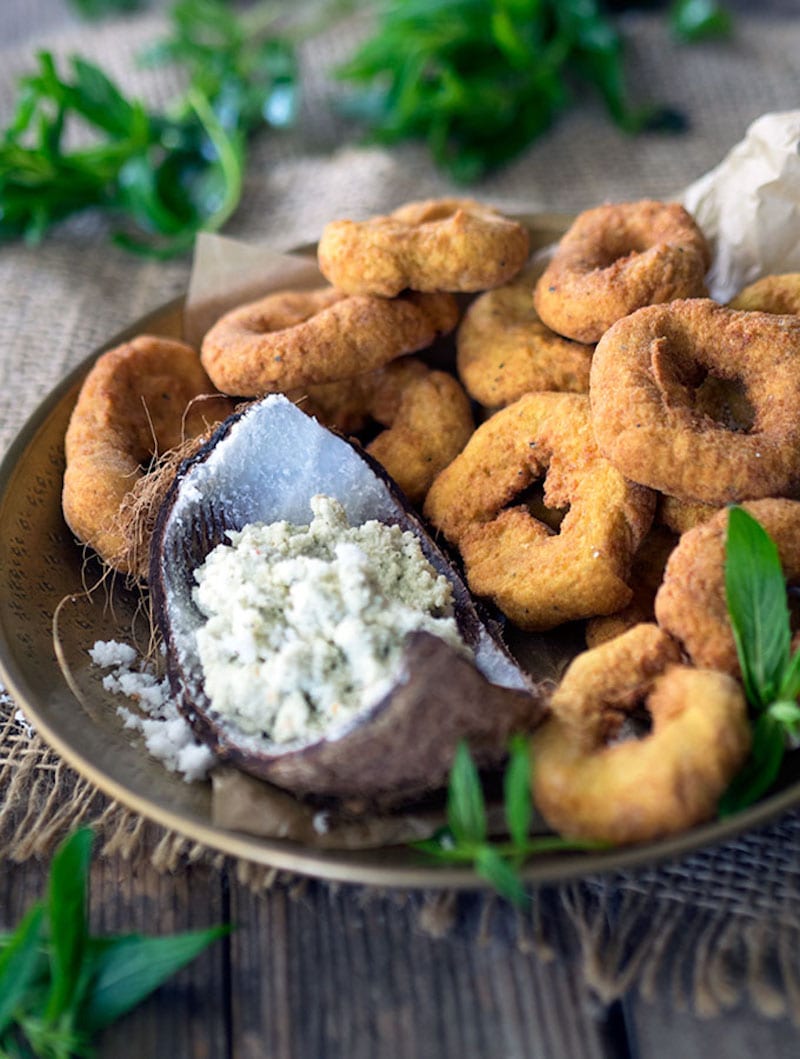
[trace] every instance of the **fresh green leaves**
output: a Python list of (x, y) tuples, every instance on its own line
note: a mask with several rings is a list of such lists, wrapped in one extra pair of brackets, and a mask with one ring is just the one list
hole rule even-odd
[(158, 939), (136, 935), (103, 938), (91, 937), (87, 925), (88, 879), (93, 833), (84, 828), (73, 833), (54, 854), (46, 900), (34, 904), (11, 935), (0, 936), (0, 1055), (33, 1055), (48, 1059), (67, 1059), (74, 1055), (88, 1055), (92, 1036), (128, 1011), (199, 954), (211, 942), (227, 932), (223, 926)]
[(487, 831), (486, 810), (484, 798), (477, 770), (465, 743), (461, 742), (457, 748), (451, 771), (447, 800), (447, 818), (454, 840), (461, 845), (479, 845), (485, 840)]
[(732, 27), (732, 20), (729, 12), (715, 0), (674, 0), (669, 13), (671, 27), (676, 36), (687, 41), (692, 41), (728, 35)]
[(136, 11), (143, 7), (147, 0), (70, 0), (72, 7), (83, 17), (89, 19), (97, 19), (112, 14)]
[(528, 857), (537, 853), (588, 848), (586, 843), (574, 842), (555, 836), (529, 836), (532, 814), (530, 751), (528, 739), (516, 735), (510, 742), (508, 763), (504, 776), (504, 807), (509, 838), (506, 842), (489, 839), (486, 803), (478, 771), (465, 743), (458, 744), (451, 769), (447, 799), (447, 826), (439, 830), (431, 839), (415, 843), (413, 847), (442, 862), (472, 864), (477, 875), (489, 882), (502, 895), (514, 904), (521, 905), (527, 901), (525, 887), (518, 871)]
[(231, 216), (241, 197), (247, 137), (260, 126), (284, 127), (294, 119), (297, 72), (293, 44), (272, 34), (273, 8), (258, 4), (239, 17), (221, 0), (179, 0), (172, 11), (172, 34), (149, 52), (148, 62), (174, 62), (184, 67), (189, 86), (164, 114), (148, 111), (139, 100), (129, 99), (99, 67), (77, 56), (60, 72), (49, 52), (39, 54), (37, 71), (21, 80), (15, 114), (0, 140), (0, 238), (22, 237), (34, 243), (61, 218), (90, 207), (103, 208), (126, 221), (117, 241), (128, 248), (157, 256), (168, 256), (189, 249), (198, 230), (216, 230)]
[(392, 143), (408, 138), (425, 139), (436, 162), (460, 182), (472, 182), (515, 156), (544, 131), (569, 103), (575, 78), (597, 89), (614, 121), (628, 132), (657, 124), (661, 113), (649, 107), (635, 108), (627, 102), (622, 67), (622, 43), (612, 22), (602, 12), (598, 0), (406, 0), (402, 3), (382, 0), (376, 32), (338, 72), (339, 77), (362, 87), (346, 107), (370, 126), (371, 135), (377, 142)]
[(730, 509), (726, 545), (725, 582), (727, 604), (748, 700), (759, 709), (765, 709), (777, 696), (789, 658), (791, 636), (784, 578), (776, 545), (756, 520), (740, 507)]
[(800, 651), (791, 656), (791, 632), (784, 577), (776, 545), (759, 523), (742, 508), (732, 507), (729, 514), (726, 544), (725, 571), (726, 600), (747, 698), (755, 716), (751, 754), (743, 770), (733, 781), (720, 803), (720, 813), (728, 815), (754, 802), (770, 788), (777, 778), (788, 739), (795, 740), (800, 736), (800, 709), (796, 700), (800, 690)]

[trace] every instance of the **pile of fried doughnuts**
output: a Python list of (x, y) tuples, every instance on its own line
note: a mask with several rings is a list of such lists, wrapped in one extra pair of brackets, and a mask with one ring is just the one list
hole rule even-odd
[[(768, 277), (743, 290), (728, 306), (710, 300), (704, 281), (712, 256), (703, 234), (683, 207), (648, 200), (597, 207), (580, 215), (545, 264), (530, 260), (525, 226), (469, 198), (416, 202), (367, 221), (336, 220), (322, 232), (317, 259), (328, 286), (275, 292), (223, 315), (206, 334), (199, 355), (178, 342), (142, 337), (102, 357), (87, 377), (68, 431), (63, 511), (74, 533), (118, 570), (132, 570), (119, 527), (126, 496), (154, 454), (227, 415), (234, 403), (280, 391), (327, 426), (356, 435), (461, 558), (469, 587), (523, 630), (537, 634), (583, 620), (589, 649), (574, 660), (551, 696), (551, 712), (533, 741), (535, 802), (548, 824), (570, 837), (619, 843), (653, 840), (708, 819), (750, 750), (750, 724), (724, 598), (725, 504), (742, 503), (776, 540), (788, 582), (800, 577), (800, 275)], [(644, 718), (646, 735), (631, 733)], [(438, 340), (453, 331), (450, 349)]]

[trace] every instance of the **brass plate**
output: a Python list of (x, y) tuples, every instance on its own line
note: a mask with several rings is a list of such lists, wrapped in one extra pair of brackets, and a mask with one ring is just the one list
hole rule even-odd
[[(60, 503), (64, 433), (82, 380), (99, 353), (143, 331), (180, 338), (182, 306), (177, 300), (144, 317), (98, 350), (57, 386), (26, 423), (0, 466), (0, 678), (43, 737), (81, 775), (130, 809), (193, 840), (230, 855), (301, 874), (355, 883), (408, 888), (475, 888), (485, 885), (468, 869), (434, 865), (406, 847), (354, 852), (321, 851), (286, 841), (263, 839), (215, 827), (210, 816), (210, 786), (186, 783), (151, 758), (115, 714), (117, 701), (102, 689), (100, 672), (90, 665), (87, 651), (97, 639), (128, 638), (132, 625), (142, 621), (137, 598), (116, 585), (98, 588), (89, 598), (83, 589), (97, 580), (99, 567), (82, 553), (62, 519)], [(642, 865), (678, 856), (737, 835), (800, 803), (800, 761), (791, 766), (781, 790), (732, 819), (713, 822), (670, 839), (628, 849), (536, 857), (525, 867), (524, 876), (534, 882), (554, 881)], [(563, 215), (537, 215), (531, 219), (535, 245), (544, 246), (563, 232), (567, 219)], [(72, 685), (63, 677), (53, 645), (53, 619), (57, 608), (59, 640)]]

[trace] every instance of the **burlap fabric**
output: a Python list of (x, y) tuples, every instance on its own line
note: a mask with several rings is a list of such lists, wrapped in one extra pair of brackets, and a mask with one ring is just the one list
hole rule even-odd
[[(635, 981), (646, 992), (669, 990), (677, 1003), (707, 1014), (735, 1004), (745, 992), (763, 1013), (800, 1015), (800, 814), (791, 814), (763, 831), (663, 867), (542, 891), (534, 904), (533, 920), (520, 925), (519, 937), (543, 946), (580, 945), (587, 979), (604, 999), (621, 994)], [(796, 57), (800, 46), (800, 22), (782, 12), (792, 6), (772, 3), (753, 16), (741, 5), (733, 40), (687, 47), (674, 44), (659, 17), (641, 14), (624, 19), (634, 95), (668, 103), (688, 113), (692, 129), (681, 137), (646, 135), (631, 141), (609, 125), (597, 101), (583, 101), (519, 161), (473, 190), (479, 196), (510, 207), (574, 210), (608, 199), (669, 195), (715, 164), (761, 112), (797, 107)], [(5, 245), (0, 254), (0, 444), (4, 449), (31, 411), (61, 375), (116, 330), (185, 289), (190, 262), (151, 263), (128, 255), (108, 243), (108, 223), (93, 215), (66, 222), (40, 246)], [(226, 231), (284, 248), (313, 239), (327, 219), (380, 212), (405, 200), (454, 190), (417, 146), (405, 146), (390, 152), (357, 146), (357, 131), (332, 114), (329, 103), (336, 90), (324, 73), (347, 55), (365, 27), (357, 17), (307, 44), (303, 58), (304, 97), (298, 128), (289, 134), (265, 134), (253, 148), (243, 206)], [(107, 841), (106, 850), (148, 857), (163, 868), (175, 867), (181, 857), (203, 854), (109, 803), (75, 775), (15, 718), (15, 704), (0, 696), (0, 854), (14, 860), (47, 853), (62, 833), (79, 819), (94, 820)], [(30, 67), (34, 41), (64, 55), (76, 50), (98, 60), (126, 86), (156, 104), (168, 98), (176, 85), (171, 71), (141, 72), (134, 62), (140, 47), (160, 34), (163, 24), (157, 14), (86, 28), (57, 0), (5, 0), (0, 15), (0, 122), (9, 118), (17, 75)], [(423, 918), (432, 931), (449, 928), (466, 901), (451, 896), (430, 901)], [(261, 878), (247, 864), (239, 864), (240, 877)], [(483, 919), (491, 920), (492, 904), (482, 905)]]

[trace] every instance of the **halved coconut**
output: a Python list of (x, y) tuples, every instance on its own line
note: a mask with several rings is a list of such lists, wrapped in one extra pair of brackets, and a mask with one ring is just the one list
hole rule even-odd
[[(161, 509), (152, 540), (150, 580), (155, 616), (163, 635), (172, 690), (195, 731), (221, 756), (244, 770), (295, 792), (363, 799), (385, 803), (409, 799), (444, 785), (458, 740), (465, 739), (482, 767), (501, 761), (511, 732), (531, 730), (542, 718), (544, 694), (515, 663), (492, 626), (481, 618), (462, 579), (381, 467), (353, 443), (317, 423), (283, 397), (271, 396), (226, 421), (194, 457), (183, 465)], [(225, 533), (253, 522), (308, 524), (311, 498), (320, 492), (341, 501), (352, 526), (374, 518), (416, 533), (425, 557), (453, 586), (455, 615), (462, 637), (474, 652), (474, 664), (444, 641), (422, 631), (409, 636), (394, 688), (379, 701), (366, 704), (355, 716), (306, 741), (279, 744), (238, 730), (230, 719), (219, 716), (205, 692), (195, 633), (204, 620), (193, 599), (194, 573), (212, 548), (226, 540)]]

